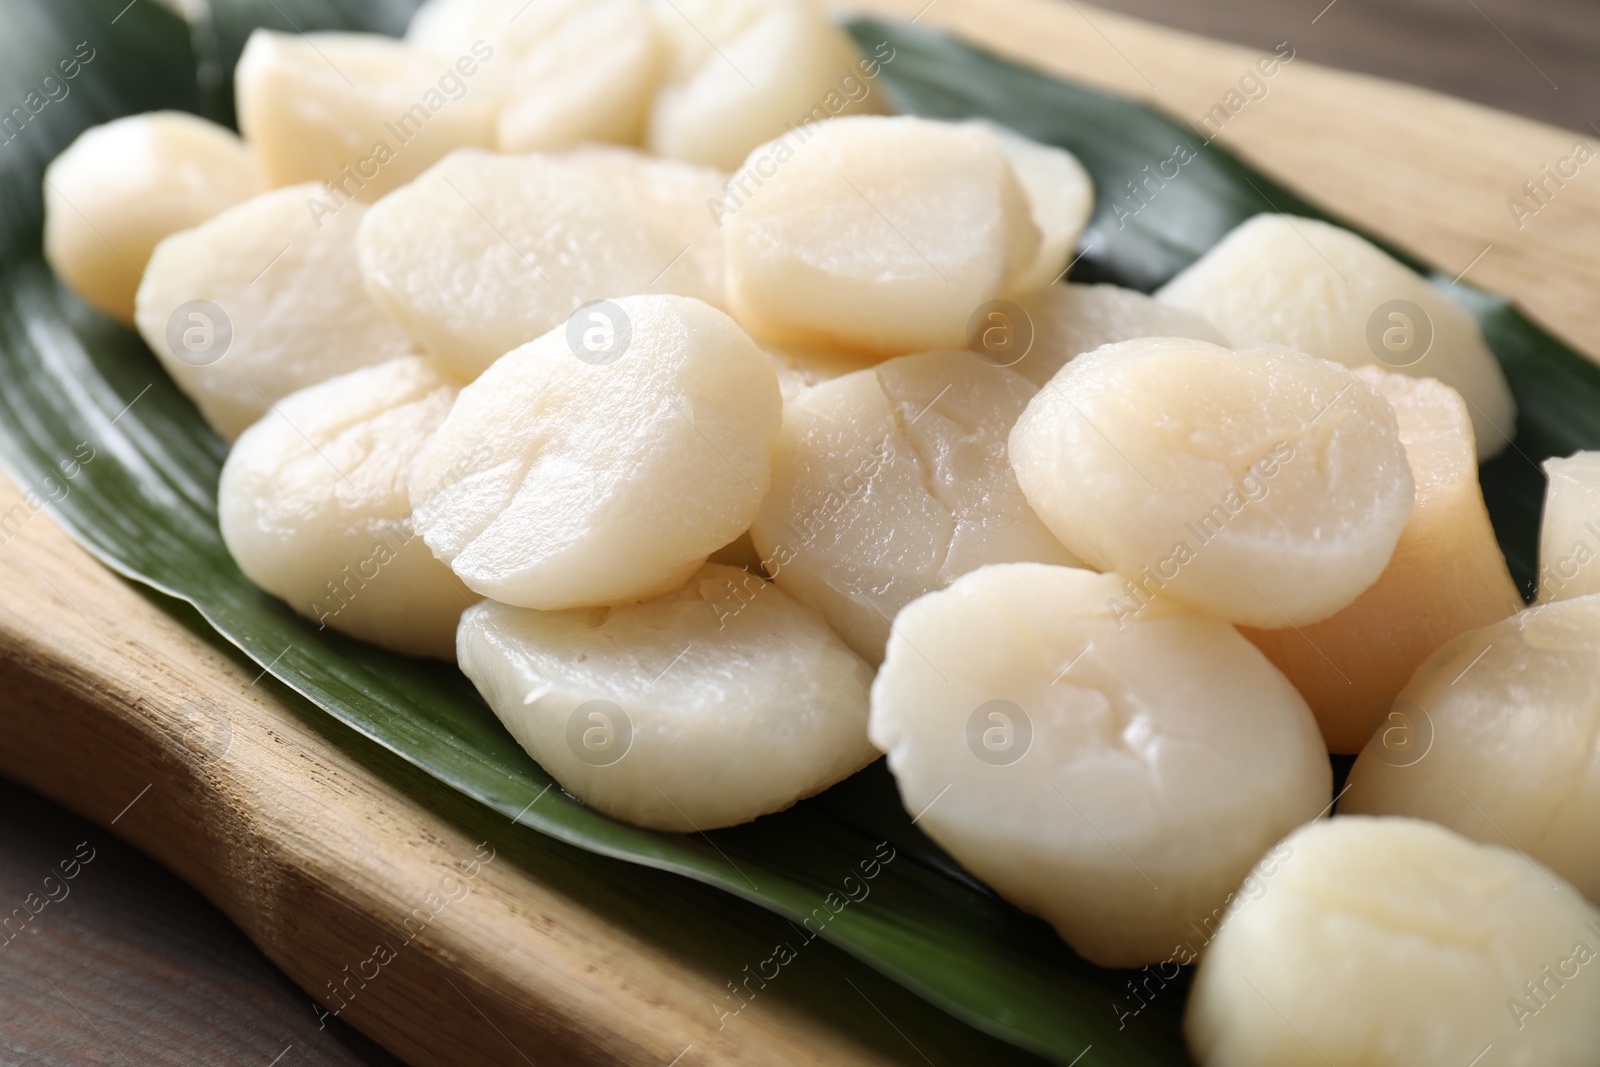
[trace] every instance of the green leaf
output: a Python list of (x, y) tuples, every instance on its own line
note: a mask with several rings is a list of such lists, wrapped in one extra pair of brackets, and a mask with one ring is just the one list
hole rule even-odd
[[(1135, 1017), (1127, 973), (1100, 970), (1074, 957), (1044, 925), (1015, 911), (972, 880), (910, 823), (881, 764), (791, 811), (731, 830), (685, 837), (639, 830), (599, 815), (563, 793), (512, 741), (454, 668), (407, 660), (315, 628), (244, 579), (222, 546), (216, 525), (215, 483), (225, 451), (134, 335), (100, 318), (58, 287), (39, 257), (39, 179), (42, 164), (87, 124), (155, 106), (217, 111), (226, 99), (227, 71), (251, 27), (399, 29), (409, 2), (217, 0), (213, 23), (193, 33), (145, 0), (111, 21), (120, 2), (32, 6), (6, 1), (0, 7), (25, 32), (0, 47), (0, 101), (26, 93), (28, 66), (90, 38), (98, 51), (61, 107), (52, 103), (35, 118), (26, 155), (0, 145), (0, 203), (5, 209), (0, 277), (0, 452), (20, 485), (32, 488), (81, 543), (118, 572), (190, 604), (229, 642), (337, 721), (460, 794), (595, 857), (595, 871), (615, 872), (614, 859), (679, 874), (798, 922), (877, 971), (977, 1028), (1060, 1063), (1147, 1065), (1187, 1064), (1179, 1031), (1185, 978), (1159, 989)], [(985, 116), (1080, 154), (1102, 192), (1075, 275), (1149, 289), (1172, 276), (1241, 220), (1263, 209), (1327, 216), (1195, 134), (1134, 102), (1054, 81), (933, 34), (868, 20), (850, 25), (866, 49), (891, 48), (881, 81), (904, 111), (943, 117)], [(1483, 471), (1496, 524), (1521, 579), (1530, 577), (1542, 482), (1530, 460), (1600, 441), (1600, 373), (1496, 299), (1463, 289), (1458, 294), (1480, 317), (1524, 408), (1518, 448)], [(927, 1013), (898, 1025), (963, 1062), (1003, 1062), (999, 1045)], [(1114, 191), (1184, 143), (1196, 156), (1148, 205), (1118, 212)], [(885, 841), (895, 854), (868, 883), (861, 880)], [(84, 442), (97, 454), (68, 478), (65, 467)], [(865, 999), (871, 975), (843, 967)], [(0, 514), (0, 539), (10, 537), (9, 512)], [(749, 912), (729, 920), (747, 932)]]

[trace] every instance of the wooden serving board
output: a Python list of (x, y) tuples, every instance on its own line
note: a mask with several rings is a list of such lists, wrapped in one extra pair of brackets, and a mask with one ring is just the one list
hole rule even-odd
[[(105, 570), (39, 514), (0, 549), (0, 685), (5, 692), (0, 770), (139, 846), (213, 899), (294, 980), (411, 1064), (858, 1064), (921, 1061), (890, 1032), (867, 1032), (814, 998), (780, 992), (753, 1002), (732, 1025), (718, 1025), (725, 982), (756, 955), (757, 941), (708, 946), (695, 930), (713, 911), (748, 913), (748, 906), (640, 868), (576, 863), (569, 849), (520, 833), (469, 801), (426, 806), (414, 799), (418, 773), (324, 718), (191, 621)], [(1219, 139), (1289, 185), (1451, 272), (1518, 299), (1534, 318), (1585, 352), (1600, 350), (1600, 177), (1580, 176), (1519, 227), (1506, 203), (1582, 137), (1418, 89), (1316, 67), (1298, 59), (1274, 73), (1265, 96), (1229, 113)], [(865, 0), (862, 9), (951, 30), (984, 46), (1066, 77), (1144, 98), (1197, 125), (1253, 68), (1260, 55), (1060, 0)], [(373, 961), (374, 946), (411, 938), (392, 959)], [(21, 495), (0, 479), (0, 513)], [(897, 1011), (934, 1010), (901, 998)]]

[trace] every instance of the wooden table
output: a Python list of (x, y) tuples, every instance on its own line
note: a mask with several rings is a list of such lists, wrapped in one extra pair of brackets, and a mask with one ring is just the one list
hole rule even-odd
[[(179, 881), (106, 832), (18, 787), (0, 783), (0, 901), (21, 903), (64, 860), (82, 865), (66, 896), (45, 906), (0, 956), (0, 1064), (206, 1064), (295, 1067), (301, 1064), (391, 1064), (397, 1061), (337, 1021), (320, 1030), (309, 1000), (219, 913)], [(1263, 49), (1288, 39), (1305, 59), (1423, 85), (1590, 134), (1600, 133), (1600, 72), (1591, 61), (1600, 49), (1600, 12), (1583, 0), (1317, 0), (1104, 0), (1103, 7)], [(1093, 9), (1082, 9), (1086, 32), (1096, 32)]]

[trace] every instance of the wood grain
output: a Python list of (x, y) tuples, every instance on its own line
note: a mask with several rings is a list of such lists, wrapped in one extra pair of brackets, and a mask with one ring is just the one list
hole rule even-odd
[[(765, 948), (758, 934), (710, 946), (700, 934), (726, 912), (759, 927), (762, 913), (679, 880), (619, 865), (594, 866), (562, 846), (516, 833), (467, 801), (425, 806), (416, 800), (418, 773), (322, 717), (205, 633), (203, 625), (110, 575), (40, 516), (0, 550), (0, 683), (4, 692), (0, 769), (150, 854), (200, 890), (296, 981), (358, 1026), (411, 1063), (837, 1064), (923, 1062), (904, 1034), (927, 1024), (931, 1010), (882, 982), (865, 988), (887, 1023), (866, 1028), (817, 990), (843, 990), (850, 965), (827, 949), (806, 962), (818, 981), (775, 991), (719, 1030), (713, 1010), (727, 977)], [(1574, 134), (1412, 88), (1327, 70), (1298, 59), (1272, 81), (1269, 95), (1232, 118), (1220, 139), (1260, 166), (1345, 215), (1483, 286), (1514, 295), (1542, 322), (1590, 353), (1600, 352), (1600, 311), (1594, 307), (1600, 185), (1585, 173), (1517, 229), (1504, 202), (1572, 145)], [(920, 19), (1061, 75), (1146, 98), (1193, 122), (1219, 100), (1257, 58), (1254, 49), (1208, 43), (1083, 5), (1034, 0), (873, 0), (860, 7)], [(369, 982), (347, 978), (484, 842), (496, 858)], [(18, 494), (0, 483), (0, 511)]]

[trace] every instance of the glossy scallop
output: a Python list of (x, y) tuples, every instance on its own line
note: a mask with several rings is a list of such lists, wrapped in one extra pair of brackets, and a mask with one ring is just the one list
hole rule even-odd
[(686, 833), (733, 825), (785, 808), (847, 776), (876, 758), (864, 732), (871, 670), (814, 615), (745, 570), (712, 564), (699, 569), (683, 587), (655, 599), (612, 607), (540, 612), (486, 602), (465, 613), (459, 635), (459, 658), (465, 671), (518, 742), (570, 792), (607, 814), (638, 825)]
[(1040, 522), (1018, 488), (1007, 459), (1007, 433), (1035, 390), (1021, 376), (989, 365), (967, 352), (937, 352), (897, 358), (811, 387), (787, 405), (771, 485), (750, 532), (767, 570), (791, 596), (816, 608), (854, 649), (873, 663), (880, 660), (896, 613), (911, 601), (984, 564), (1023, 561), (1069, 564), (1077, 561)]
[(412, 340), (363, 293), (354, 240), (366, 206), (352, 201), (330, 216), (317, 218), (306, 205), (318, 195), (318, 186), (302, 185), (270, 191), (227, 210), (198, 227), (171, 236), (156, 246), (138, 294), (136, 322), (148, 346), (221, 436), (231, 440), (268, 411), (272, 403), (296, 391), (360, 367), (378, 364), (415, 351)]
[(1396, 699), (1389, 719), (1368, 742), (1355, 764), (1341, 811), (1429, 818), (1477, 841), (1514, 847), (1558, 873), (1594, 901), (1600, 897), (1600, 717), (1600, 596), (1590, 595), (1543, 604), (1465, 634), (1443, 646), (1420, 667)]
[[(508, 354), (463, 390), (448, 418), (418, 459), (411, 483), (418, 531), (470, 588), (504, 603), (547, 610), (616, 603), (658, 595), (680, 586), (717, 550), (747, 530), (770, 483), (772, 450), (782, 415), (776, 375), (760, 349), (723, 313), (689, 297), (638, 296), (581, 307), (567, 324)], [(487, 457), (458, 480), (449, 474), (478, 451)]]
[(1347, 605), (1376, 581), (1388, 563), (1411, 510), (1414, 488), (1393, 408), (1377, 390), (1337, 364), (1273, 346), (1235, 351), (1188, 339), (1153, 338), (1109, 345), (1073, 359), (1030, 403), (1010, 435), (1010, 456), (1021, 487), (1036, 512), (1068, 548), (1096, 567), (1121, 573), (1129, 581), (1121, 601), (1126, 612), (1137, 613), (1156, 596), (1173, 597), (1220, 618), (1264, 628), (1296, 626), (1326, 618)]
[(455, 651), (455, 631), (462, 611), (476, 600), (432, 554), (413, 528), (408, 486), (412, 462), (451, 408), (457, 388), (422, 357), (406, 357), (340, 376), (291, 395), (240, 437), (224, 465), (217, 496), (221, 532), (231, 554), (249, 579), (320, 625), (401, 652), (451, 659)]
[(1501, 551), (1482, 496), (1469, 411), (1458, 393), (1437, 380), (1416, 378), (1371, 367), (1356, 369), (1355, 375), (1375, 386), (1394, 408), (1417, 496), (1389, 563), (1377, 581), (1348, 606), (1326, 620), (1299, 627), (1242, 631), (1296, 684), (1316, 714), (1331, 752), (1358, 753), (1377, 729), (1385, 729), (1391, 702), (1426, 658), (1451, 638), (1514, 614), (1523, 604)]
[(493, 145), (498, 94), (482, 68), (496, 61), (492, 44), (480, 41), (460, 54), (435, 53), (375, 34), (333, 33), (288, 34), (259, 29), (252, 33), (234, 71), (240, 130), (258, 154), (267, 183), (277, 186), (310, 181), (328, 183), (321, 197), (331, 208), (349, 199), (371, 202), (417, 177), (435, 162), (458, 147)]
[(1121, 589), (1117, 577), (1035, 563), (982, 567), (901, 611), (872, 691), (871, 738), (887, 755), (906, 809), (955, 859), (1014, 904), (1047, 920), (1078, 953), (1101, 966), (1128, 967), (1162, 961), (1221, 907), (1261, 856), (1287, 832), (1325, 810), (1331, 797), (1331, 772), (1313, 717), (1289, 682), (1227, 623), (1164, 606), (1134, 621), (1120, 620), (1106, 606)]
[(793, 126), (881, 108), (862, 72), (862, 60), (850, 36), (830, 19), (819, 0), (656, 0), (658, 22), (671, 42), (672, 58), (665, 81), (653, 105), (648, 134), (648, 146), (658, 154), (732, 170), (757, 146), (778, 137)]
[(256, 161), (241, 140), (228, 129), (187, 113), (164, 111), (127, 116), (85, 131), (45, 169), (45, 256), (60, 280), (88, 303), (125, 323), (133, 323), (137, 288), (156, 244), (171, 234), (192, 228), (263, 190)]
[(588, 301), (649, 292), (675, 292), (716, 300), (705, 275), (691, 268), (673, 270), (685, 253), (674, 231), (652, 222), (652, 214), (584, 171), (547, 156), (505, 156), (466, 150), (451, 155), (414, 182), (384, 198), (368, 212), (359, 237), (361, 273), (371, 297), (457, 376), (470, 380), (503, 355), (563, 323), (577, 306)]
[(766, 340), (837, 345), (885, 356), (965, 344), (969, 320), (1038, 255), (1039, 237), (1026, 196), (995, 135), (984, 128), (911, 118), (855, 117), (806, 126), (755, 150), (731, 180), (720, 217), (727, 261), (730, 306), (741, 321)]
[(1416, 273), (1358, 235), (1319, 220), (1267, 214), (1247, 220), (1158, 292), (1159, 299), (1205, 315), (1237, 345), (1280, 344), (1352, 367), (1376, 363), (1412, 376), (1437, 378), (1462, 393), (1471, 411), (1480, 461), (1502, 452), (1515, 432), (1516, 407), (1503, 373), (1472, 314)]
[(1201, 1067), (1410, 1067), (1421, 1064), (1502, 1064), (1508, 1067), (1578, 1067), (1592, 1063), (1600, 1034), (1600, 914), (1567, 885), (1507, 847), (1477, 844), (1420, 820), (1340, 817), (1303, 827), (1275, 849), (1274, 872), (1257, 898), (1231, 911), (1203, 957), (1190, 994), (1185, 1027), (1191, 1050)]

